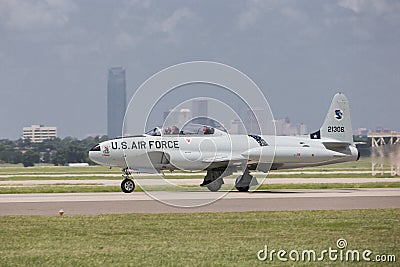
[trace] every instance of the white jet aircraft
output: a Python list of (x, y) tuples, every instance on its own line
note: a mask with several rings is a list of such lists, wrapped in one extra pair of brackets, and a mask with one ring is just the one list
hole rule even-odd
[(132, 169), (140, 172), (157, 173), (163, 171), (186, 170), (190, 171), (201, 170), (208, 171), (201, 186), (205, 186), (211, 191), (218, 191), (224, 182), (223, 178), (241, 169), (244, 173), (237, 178), (235, 186), (238, 191), (245, 192), (252, 186), (258, 184), (256, 180), (249, 172), (254, 170), (266, 172), (273, 170), (299, 168), (324, 165), (359, 160), (359, 153), (353, 141), (348, 100), (344, 94), (338, 93), (334, 97), (321, 129), (309, 135), (299, 136), (236, 135), (232, 135), (209, 126), (197, 125), (188, 125), (181, 130), (175, 127), (162, 129), (157, 127), (142, 135), (123, 137), (106, 141), (96, 145), (89, 152), (90, 159), (98, 164), (103, 165), (122, 168), (124, 179), (121, 184), (122, 192), (131, 193), (135, 187), (134, 181), (130, 177)]

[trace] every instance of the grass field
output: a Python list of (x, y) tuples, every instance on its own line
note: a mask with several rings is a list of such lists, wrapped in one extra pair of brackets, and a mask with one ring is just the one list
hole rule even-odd
[[(47, 174), (42, 173), (35, 175), (13, 175), (8, 177), (4, 177), (0, 178), (0, 181), (12, 181), (35, 180), (102, 180), (122, 180), (122, 176), (120, 174), (110, 175), (97, 174), (96, 176), (82, 175), (76, 176), (73, 174), (67, 176), (63, 176), (63, 174), (53, 174), (50, 176), (46, 176)], [(300, 172), (292, 172), (289, 174), (283, 174), (272, 172), (268, 174), (256, 174), (255, 176), (262, 179), (267, 177), (267, 179), (280, 178), (344, 178), (384, 178), (399, 177), (388, 174), (372, 176), (371, 174), (359, 173), (342, 173), (338, 174), (326, 172), (327, 173), (317, 173), (319, 174), (308, 173), (304, 174)], [(172, 175), (169, 174), (164, 177), (167, 179), (203, 179), (206, 174), (185, 175), (181, 175), (178, 173)], [(157, 179), (161, 177), (154, 175), (153, 177), (150, 175), (146, 178), (152, 178)], [(239, 174), (226, 177), (227, 178), (236, 178)], [(135, 178), (135, 174), (131, 175)]]
[[(398, 264), (400, 257), (400, 209), (385, 209), (379, 210), (265, 212), (164, 214), (142, 214), (59, 217), (29, 216), (0, 216), (0, 266), (266, 266), (322, 266), (342, 265), (369, 266), (397, 266), (396, 263), (338, 262), (329, 261), (326, 256), (324, 262), (289, 261), (285, 263), (277, 260), (261, 262), (257, 260), (257, 252), (268, 245), (269, 250), (314, 250), (318, 253), (325, 249), (337, 249), (336, 242), (339, 238), (347, 239), (348, 249), (369, 250), (373, 251), (372, 258), (379, 254), (395, 255)], [(67, 185), (63, 184), (30, 186), (0, 186), (0, 194), (9, 193), (54, 193), (77, 192), (120, 192), (120, 186), (102, 186), (91, 184), (93, 179), (121, 179), (119, 169), (98, 166), (88, 167), (65, 167), (39, 166), (32, 168), (25, 168), (18, 166), (7, 166), (0, 169), (0, 180), (6, 181), (21, 180), (87, 180), (84, 185)], [(370, 162), (364, 158), (362, 161), (299, 170), (310, 172), (328, 172), (323, 174), (311, 174), (271, 172), (268, 178), (287, 177), (301, 178), (314, 177), (373, 177), (366, 174), (332, 174), (331, 171), (370, 171)], [(283, 184), (262, 185), (259, 190), (288, 189), (369, 188), (400, 187), (400, 183), (392, 182), (376, 183), (334, 184)], [(168, 178), (203, 178), (202, 174), (188, 177), (175, 174)], [(166, 190), (165, 186), (146, 186), (148, 190)], [(208, 190), (197, 186), (185, 186), (193, 190)], [(95, 173), (101, 176), (90, 176)], [(115, 177), (107, 176), (115, 173)], [(142, 191), (139, 187), (134, 191)], [(226, 190), (230, 185), (224, 185)], [(378, 177), (391, 177), (387, 175)]]
[(74, 174), (82, 174), (89, 173), (87, 174), (108, 173), (114, 173), (118, 174), (121, 173), (121, 170), (117, 168), (113, 168), (111, 169), (107, 167), (103, 166), (74, 167), (63, 166), (59, 166), (43, 165), (39, 164), (33, 167), (23, 167), (19, 165), (8, 165), (1, 167), (0, 165), (0, 175), (15, 174)]
[[(21, 173), (27, 174), (44, 173), (120, 173), (120, 170), (118, 168), (114, 168), (110, 169), (109, 167), (103, 166), (76, 167), (60, 166), (56, 166), (45, 164), (38, 164), (33, 167), (29, 167), (25, 168), (20, 164), (0, 164), (0, 174)], [(312, 171), (321, 171), (344, 170), (371, 170), (371, 158), (365, 157), (367, 158), (362, 158), (358, 161), (335, 164), (316, 167), (304, 168), (301, 170)], [(389, 166), (385, 165), (383, 170), (389, 170)], [(283, 170), (284, 172), (289, 171), (287, 170)]]
[[(145, 214), (86, 216), (65, 217), (17, 216), (0, 217), (0, 266), (219, 266), (292, 266), (308, 266), (335, 265), (325, 257), (325, 262), (292, 262), (282, 263), (278, 260), (261, 262), (257, 258), (257, 252), (268, 245), (269, 250), (314, 250), (318, 253), (325, 249), (337, 249), (336, 242), (340, 237), (347, 240), (347, 249), (362, 251), (368, 249), (373, 252), (371, 258), (378, 254), (390, 254), (400, 258), (400, 209), (387, 209), (383, 210), (320, 211), (268, 212), (222, 213), (166, 214), (149, 215)], [(396, 263), (376, 264), (363, 262), (357, 263), (336, 262), (336, 265), (375, 266), (396, 266)]]
[[(26, 168), (16, 165), (8, 165), (4, 166), (0, 166), (0, 181), (10, 181), (0, 186), (0, 194), (11, 193), (53, 193), (96, 192), (120, 192), (120, 186), (100, 186), (95, 184), (90, 180), (122, 180), (121, 171), (117, 168), (110, 169), (104, 166), (74, 167), (40, 165), (33, 167)], [(335, 178), (339, 177), (344, 178), (363, 178), (382, 177), (380, 178), (394, 177), (388, 174), (373, 176), (368, 172), (371, 166), (371, 159), (363, 157), (360, 161), (329, 165), (325, 166), (292, 170), (274, 171), (270, 172), (267, 176), (268, 179), (281, 178)], [(297, 184), (275, 185), (264, 185), (258, 189), (264, 190), (275, 189), (320, 189), (343, 188), (357, 188), (400, 187), (400, 183), (392, 182), (384, 182), (372, 183), (363, 184), (359, 183), (349, 184)], [(13, 181), (20, 181), (23, 180), (60, 180), (60, 184), (52, 185), (26, 186), (8, 186), (13, 185)], [(166, 179), (202, 179), (206, 173), (194, 173), (190, 175), (175, 172), (171, 173), (167, 172)], [(66, 185), (62, 182), (69, 180), (87, 180), (84, 185)], [(156, 186), (157, 187), (146, 187), (146, 190), (178, 190), (173, 187), (168, 188)], [(267, 174), (257, 174), (256, 177), (260, 178), (264, 178)], [(192, 190), (203, 190), (197, 187), (188, 187)], [(228, 178), (236, 178), (237, 174), (226, 177)], [(232, 186), (226, 186), (222, 188), (228, 190)], [(137, 187), (136, 191), (142, 190)]]

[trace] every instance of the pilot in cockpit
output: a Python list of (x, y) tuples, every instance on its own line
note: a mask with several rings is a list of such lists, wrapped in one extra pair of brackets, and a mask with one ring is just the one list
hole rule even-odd
[(214, 128), (205, 126), (203, 126), (202, 130), (203, 134), (213, 134), (214, 132)]
[(174, 125), (174, 126), (171, 127), (171, 134), (179, 134), (179, 128), (178, 127)]

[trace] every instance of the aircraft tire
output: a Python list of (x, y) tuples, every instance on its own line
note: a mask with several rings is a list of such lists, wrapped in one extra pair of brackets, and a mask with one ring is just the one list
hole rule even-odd
[(236, 189), (240, 192), (248, 192), (249, 190), (249, 186), (245, 186), (243, 187), (236, 187)]
[(215, 192), (219, 191), (223, 183), (222, 179), (218, 179), (214, 181), (208, 184), (207, 183), (207, 188), (210, 190), (208, 191)]
[(121, 183), (121, 188), (124, 193), (131, 193), (133, 192), (135, 188), (135, 184), (133, 180), (129, 179), (124, 179)]

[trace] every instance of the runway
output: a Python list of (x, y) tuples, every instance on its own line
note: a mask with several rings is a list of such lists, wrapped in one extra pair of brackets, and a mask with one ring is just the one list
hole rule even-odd
[[(266, 179), (258, 178), (258, 182), (268, 185), (271, 184), (326, 184), (339, 183), (343, 184), (350, 183), (373, 183), (396, 182), (400, 182), (400, 178), (396, 177), (386, 178), (313, 178), (295, 178), (270, 178)], [(104, 179), (92, 179), (90, 180), (12, 180), (0, 181), (0, 186), (24, 186), (47, 185), (88, 185), (111, 186), (120, 186), (121, 182), (121, 179), (116, 180)], [(178, 185), (198, 185), (202, 183), (204, 179), (161, 179), (138, 178), (134, 180), (140, 185), (147, 186)], [(224, 179), (225, 184), (235, 185), (235, 179), (229, 178)]]
[[(337, 189), (315, 190), (281, 190), (259, 191), (244, 193), (234, 191), (230, 192), (198, 192), (194, 191), (176, 192), (152, 192), (152, 197), (143, 192), (135, 192), (131, 194), (117, 193), (80, 193), (58, 194), (18, 194), (0, 195), (0, 215), (57, 215), (60, 209), (64, 210), (65, 216), (74, 215), (118, 214), (131, 213), (174, 213), (197, 212), (226, 212), (304, 210), (335, 210), (387, 208), (400, 208), (400, 188), (388, 188), (386, 189)], [(164, 203), (154, 199), (161, 199)]]

